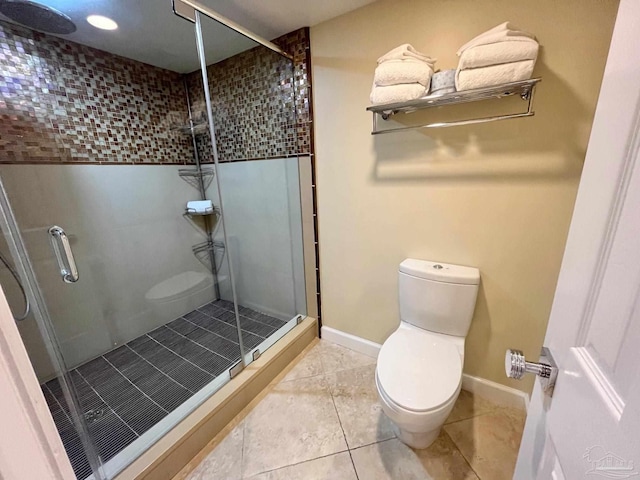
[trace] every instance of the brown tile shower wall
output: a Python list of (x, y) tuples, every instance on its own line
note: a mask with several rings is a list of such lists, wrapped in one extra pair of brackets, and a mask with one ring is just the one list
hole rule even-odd
[[(216, 132), (216, 141), (220, 162), (244, 160), (276, 158), (312, 153), (311, 138), (310, 83), (308, 63), (309, 47), (309, 35), (306, 27), (277, 38), (273, 41), (295, 57), (293, 62), (261, 46), (249, 50), (209, 66), (207, 70)], [(187, 75), (187, 83), (195, 120), (206, 121), (201, 71), (197, 71)], [(198, 152), (203, 163), (213, 162), (209, 134), (205, 132), (197, 137)]]
[(189, 163), (193, 161), (193, 148), (189, 137), (170, 128), (186, 122), (187, 112), (182, 75), (85, 46), (0, 21), (0, 163), (67, 163), (90, 162), (123, 163)]

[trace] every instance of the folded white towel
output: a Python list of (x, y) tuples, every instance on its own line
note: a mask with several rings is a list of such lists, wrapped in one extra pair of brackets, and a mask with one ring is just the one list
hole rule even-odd
[(532, 73), (535, 65), (535, 60), (527, 60), (522, 61), (484, 67), (460, 70), (456, 71), (456, 89), (459, 91), (498, 85), (527, 79), (531, 78)]
[(409, 44), (403, 44), (393, 49), (382, 56), (377, 60), (378, 64), (391, 60), (404, 60), (411, 59), (423, 61), (433, 67), (436, 61), (437, 60), (430, 57), (417, 51), (414, 47)]
[(390, 60), (379, 64), (375, 70), (374, 77), (374, 84), (377, 86), (390, 86), (394, 85), (418, 83), (426, 87), (429, 86), (431, 78), (433, 74), (433, 69), (428, 63), (414, 59), (410, 60)]
[(212, 213), (214, 209), (213, 210), (213, 205), (211, 200), (204, 200), (202, 201), (188, 201), (186, 208), (187, 213), (196, 214), (203, 214)]
[(505, 22), (477, 36), (465, 44), (458, 50), (457, 55), (459, 56), (466, 50), (472, 47), (508, 41), (532, 42), (536, 42), (534, 34), (519, 30), (510, 23), (509, 22)]
[(417, 99), (425, 95), (427, 89), (422, 85), (418, 83), (412, 84), (403, 84), (391, 86), (379, 86), (373, 85), (370, 97), (371, 103), (375, 105), (403, 102)]
[(501, 42), (471, 47), (462, 52), (459, 59), (458, 70), (488, 66), (509, 63), (526, 60), (536, 60), (537, 58), (539, 47), (538, 43), (534, 41), (515, 41), (511, 40)]

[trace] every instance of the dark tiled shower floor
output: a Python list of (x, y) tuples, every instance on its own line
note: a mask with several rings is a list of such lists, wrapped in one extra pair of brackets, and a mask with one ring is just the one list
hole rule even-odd
[[(120, 347), (86, 363), (70, 371), (94, 443), (103, 462), (108, 461), (202, 388), (240, 359), (240, 355), (233, 303), (221, 299), (199, 308)], [(82, 480), (92, 473), (76, 430), (72, 424), (68, 408), (58, 380), (54, 379), (42, 385), (43, 392), (77, 477)], [(252, 349), (285, 324), (286, 322), (240, 306), (241, 326), (244, 344), (247, 350)]]

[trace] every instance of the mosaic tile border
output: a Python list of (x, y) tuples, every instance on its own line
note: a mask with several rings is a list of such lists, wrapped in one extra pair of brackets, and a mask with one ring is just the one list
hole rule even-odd
[(172, 130), (172, 126), (185, 123), (187, 116), (186, 100), (183, 77), (179, 74), (5, 22), (0, 20), (0, 163), (39, 162), (58, 163), (97, 162), (134, 163), (184, 163), (193, 159), (193, 148), (190, 138)]
[[(205, 119), (204, 98), (200, 71), (183, 75), (0, 21), (0, 163), (193, 164), (194, 151), (190, 137), (173, 128), (187, 122), (186, 89), (191, 94), (196, 118)], [(303, 28), (274, 40), (295, 57), (293, 62), (261, 46), (231, 57), (207, 68), (214, 105), (220, 161), (263, 160), (310, 154), (312, 133), (308, 29)], [(197, 146), (203, 163), (212, 162), (208, 132), (198, 136)]]

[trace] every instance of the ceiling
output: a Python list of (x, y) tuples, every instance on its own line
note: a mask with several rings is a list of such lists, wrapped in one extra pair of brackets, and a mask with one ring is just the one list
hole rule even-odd
[[(176, 16), (172, 10), (171, 0), (36, 0), (37, 2), (54, 8), (68, 15), (78, 27), (75, 33), (59, 37), (163, 68), (182, 73), (191, 72), (199, 68), (196, 49), (193, 23)], [(272, 39), (301, 27), (314, 25), (373, 2), (374, 0), (217, 0), (200, 0), (203, 4), (265, 38)], [(256, 46), (253, 41), (206, 17), (203, 21), (203, 35), (207, 64), (214, 63)], [(87, 23), (86, 17), (93, 14), (104, 15), (116, 21), (120, 27), (116, 30), (108, 31), (96, 29)], [(0, 18), (6, 20), (0, 13)]]

